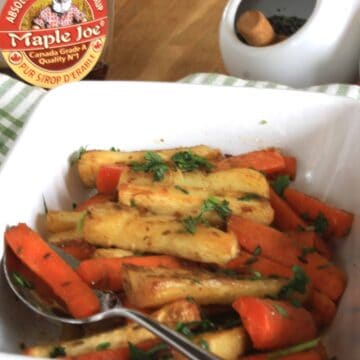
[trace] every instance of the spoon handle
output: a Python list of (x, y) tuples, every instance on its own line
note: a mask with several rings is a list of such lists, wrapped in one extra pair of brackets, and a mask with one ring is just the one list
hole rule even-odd
[(159, 337), (172, 347), (174, 348), (186, 356), (187, 359), (194, 360), (218, 360), (218, 358), (194, 344), (186, 338), (175, 331), (151, 319), (139, 312), (131, 309), (121, 308), (112, 310), (114, 311), (116, 310), (120, 316), (123, 316), (130, 319), (134, 321), (148, 330)]

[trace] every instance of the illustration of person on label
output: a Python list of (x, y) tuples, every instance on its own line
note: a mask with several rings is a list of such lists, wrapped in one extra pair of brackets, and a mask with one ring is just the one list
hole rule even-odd
[(32, 29), (36, 29), (57, 28), (71, 25), (87, 21), (86, 16), (77, 6), (73, 5), (72, 0), (52, 0), (52, 4), (46, 7), (41, 11), (39, 15), (32, 20)]

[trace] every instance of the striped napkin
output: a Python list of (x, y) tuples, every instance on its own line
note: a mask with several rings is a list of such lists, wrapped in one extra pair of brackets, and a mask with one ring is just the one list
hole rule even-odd
[[(0, 166), (14, 143), (24, 124), (34, 108), (46, 93), (43, 89), (31, 86), (7, 76), (8, 75), (0, 74)], [(223, 86), (253, 87), (257, 88), (280, 89), (292, 89), (286, 86), (270, 82), (245, 80), (234, 77), (218, 74), (198, 73), (185, 77), (178, 82), (182, 83), (201, 84)], [(303, 90), (328, 94), (348, 97), (353, 99), (360, 100), (360, 86), (354, 85), (334, 84), (309, 87)]]

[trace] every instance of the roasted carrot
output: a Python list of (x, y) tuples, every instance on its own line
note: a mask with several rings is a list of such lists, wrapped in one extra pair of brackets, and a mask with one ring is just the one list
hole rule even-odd
[(295, 307), (289, 303), (284, 301), (278, 301), (267, 299), (263, 299), (252, 297), (243, 297), (236, 300), (233, 304), (233, 308), (239, 313), (245, 328), (250, 336), (255, 349), (260, 350), (273, 350), (283, 348), (313, 339), (316, 337), (317, 332), (314, 320), (309, 312), (303, 308)]
[(274, 224), (277, 229), (284, 231), (288, 231), (305, 230), (307, 226), (306, 222), (277, 194), (271, 187), (270, 189), (270, 203), (274, 210)]
[(347, 282), (345, 273), (339, 268), (318, 253), (311, 253), (306, 255), (306, 262), (301, 264), (305, 271), (311, 279), (314, 287), (326, 295), (334, 301), (338, 300), (344, 292)]
[[(65, 360), (130, 360), (131, 358), (130, 350), (129, 346), (115, 349), (109, 349), (101, 350), (101, 345), (104, 347), (107, 346), (111, 346), (111, 343), (106, 343), (100, 344), (100, 349), (97, 351), (80, 355), (67, 357), (63, 358)], [(136, 347), (141, 350), (146, 351), (152, 348), (160, 343), (160, 339), (153, 339), (155, 340), (150, 340), (142, 342), (143, 343), (136, 344)]]
[(122, 289), (122, 264), (129, 264), (150, 267), (163, 267), (175, 269), (181, 267), (180, 263), (173, 257), (165, 255), (158, 256), (138, 256), (119, 258), (96, 258), (83, 261), (76, 270), (78, 274), (88, 285), (98, 289), (118, 291)]
[(339, 209), (325, 203), (316, 198), (303, 193), (292, 188), (287, 188), (284, 192), (284, 198), (293, 209), (300, 215), (306, 215), (309, 219), (314, 220), (320, 215), (324, 216), (326, 218), (328, 225), (325, 233), (328, 235), (334, 235), (340, 238), (346, 236), (349, 232), (353, 223), (354, 215), (344, 210)]
[(105, 203), (111, 201), (113, 201), (115, 198), (113, 194), (108, 194), (98, 193), (91, 197), (87, 200), (82, 203), (77, 205), (75, 208), (76, 211), (83, 211), (94, 205), (99, 204)]
[(68, 240), (57, 243), (56, 245), (60, 248), (65, 252), (77, 259), (81, 261), (88, 259), (90, 259), (94, 253), (96, 249), (96, 247), (83, 240), (75, 239), (73, 240)]
[(318, 328), (322, 328), (331, 324), (336, 314), (336, 304), (326, 295), (316, 290), (311, 293), (310, 298), (309, 304), (311, 308), (309, 310), (313, 316)]
[(285, 168), (276, 173), (271, 174), (270, 178), (273, 178), (280, 175), (288, 175), (291, 180), (293, 180), (296, 178), (297, 168), (297, 160), (295, 157), (289, 156), (283, 156), (284, 158), (285, 164)]
[(123, 165), (105, 165), (100, 167), (99, 171), (96, 178), (96, 187), (99, 193), (112, 194), (116, 191), (119, 180), (121, 175), (127, 167)]
[(226, 266), (226, 268), (239, 271), (245, 273), (250, 273), (256, 271), (260, 273), (264, 276), (271, 276), (273, 275), (290, 279), (293, 275), (291, 268), (278, 263), (260, 256), (256, 256), (248, 253), (244, 251), (242, 251), (239, 256), (229, 262)]
[(85, 284), (71, 267), (62, 260), (45, 242), (39, 235), (24, 224), (20, 224), (9, 229), (5, 233), (5, 242), (12, 250), (17, 257), (32, 271), (46, 283), (63, 302), (72, 316), (76, 318), (86, 317), (98, 312), (100, 308), (99, 300), (91, 289)]
[(288, 235), (296, 240), (301, 247), (311, 249), (311, 248), (315, 249), (323, 256), (328, 259), (331, 259), (332, 255), (331, 250), (328, 244), (317, 234), (313, 231), (290, 231), (292, 232), (288, 232)]
[(326, 258), (315, 252), (304, 254), (304, 249), (297, 244), (296, 241), (287, 235), (265, 225), (259, 224), (247, 219), (235, 216), (231, 216), (228, 226), (229, 231), (232, 231), (236, 236), (240, 246), (249, 252), (253, 253), (256, 248), (260, 248), (262, 256), (286, 266), (291, 267), (296, 264), (301, 265), (310, 278), (315, 288), (322, 292), (335, 301), (339, 299), (345, 289), (346, 283), (346, 276), (340, 269), (329, 262)]
[(262, 256), (275, 261), (286, 266), (292, 267), (294, 264), (298, 263), (298, 259), (302, 254), (301, 248), (297, 245), (296, 241), (287, 235), (275, 229), (268, 226), (256, 223), (253, 221), (236, 216), (231, 216), (228, 225), (228, 230), (234, 232), (241, 247), (252, 253), (254, 252), (257, 247), (261, 248)]
[(256, 170), (264, 172), (266, 174), (270, 174), (279, 172), (285, 170), (285, 162), (284, 158), (280, 153), (280, 152), (274, 149), (266, 149), (264, 150), (256, 151), (236, 156), (232, 156), (219, 161), (215, 164), (217, 170), (223, 170), (231, 168), (252, 168)]

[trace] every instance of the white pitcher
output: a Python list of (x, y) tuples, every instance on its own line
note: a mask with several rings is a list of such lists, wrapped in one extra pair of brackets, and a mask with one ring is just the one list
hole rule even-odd
[[(360, 0), (344, 0), (338, 1), (328, 0), (229, 0), (223, 14), (220, 29), (220, 47), (225, 66), (229, 74), (246, 79), (271, 81), (295, 87), (303, 87), (328, 83), (355, 83), (358, 79), (358, 67), (360, 55)], [(252, 47), (242, 42), (237, 36), (235, 30), (235, 23), (238, 13), (248, 9), (257, 9), (264, 12), (266, 16), (278, 15), (293, 16), (307, 19), (306, 23), (294, 34), (287, 39), (279, 43), (264, 47)]]

